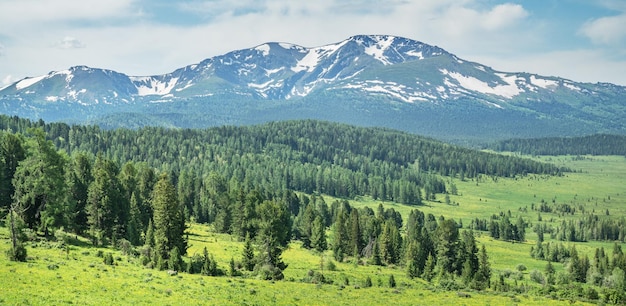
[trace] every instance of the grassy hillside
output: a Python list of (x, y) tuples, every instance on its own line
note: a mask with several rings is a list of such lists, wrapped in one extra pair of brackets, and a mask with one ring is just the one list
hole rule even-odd
[[(617, 156), (603, 156), (583, 157), (560, 156), (536, 158), (576, 170), (561, 177), (533, 175), (521, 178), (493, 178), (485, 176), (463, 180), (446, 178), (448, 184), (456, 184), (459, 195), (450, 195), (450, 204), (446, 204), (442, 194), (434, 201), (427, 201), (419, 209), (427, 213), (462, 221), (465, 228), (473, 218), (487, 218), (502, 211), (510, 211), (513, 217), (521, 216), (530, 223), (524, 243), (514, 243), (495, 240), (486, 232), (480, 232), (478, 242), (487, 246), (495, 280), (499, 274), (515, 272), (518, 265), (523, 264), (526, 268), (521, 279), (507, 278), (505, 282), (529, 285), (528, 292), (495, 293), (490, 289), (485, 292), (458, 291), (444, 291), (420, 279), (409, 279), (403, 266), (381, 267), (348, 261), (340, 263), (333, 261), (331, 250), (321, 254), (302, 248), (299, 242), (291, 243), (283, 255), (284, 262), (288, 264), (284, 281), (270, 282), (253, 279), (244, 272), (242, 276), (211, 277), (182, 273), (170, 277), (167, 272), (143, 268), (136, 257), (124, 255), (118, 250), (91, 247), (86, 239), (71, 236), (67, 245), (57, 242), (30, 242), (27, 246), (29, 260), (25, 263), (9, 262), (5, 256), (0, 256), (0, 289), (0, 304), (40, 305), (63, 304), (99, 305), (103, 304), (236, 305), (308, 305), (351, 305), (358, 301), (362, 304), (432, 304), (499, 305), (570, 304), (569, 298), (549, 299), (535, 292), (541, 286), (530, 281), (530, 270), (543, 271), (547, 262), (533, 259), (528, 255), (537, 238), (531, 229), (539, 214), (529, 208), (543, 199), (548, 202), (567, 203), (603, 214), (608, 210), (611, 217), (626, 216), (626, 193), (623, 188), (626, 177), (626, 158)], [(205, 246), (214, 257), (222, 270), (227, 271), (229, 259), (240, 260), (244, 244), (229, 235), (213, 233), (206, 225), (192, 224), (188, 231), (190, 245), (188, 255), (201, 252)], [(563, 242), (568, 245), (576, 244), (578, 251), (591, 257), (596, 247), (612, 248), (613, 242)], [(543, 222), (556, 226), (563, 220), (580, 218), (580, 212), (573, 214), (541, 213)], [(382, 202), (361, 197), (349, 202), (356, 207), (368, 206), (374, 208)], [(0, 226), (0, 250), (3, 254), (10, 246), (7, 229)], [(405, 217), (415, 207), (392, 203), (382, 203), (387, 207), (393, 207)], [(319, 285), (310, 283), (310, 271), (323, 273), (328, 283)], [(115, 266), (105, 265), (100, 255), (113, 253)], [(388, 285), (390, 275), (394, 276), (398, 286), (391, 289)], [(365, 288), (365, 280), (369, 276), (374, 287)], [(565, 267), (560, 263), (554, 263), (556, 270), (561, 272)], [(464, 297), (467, 292), (471, 298)]]
[[(30, 260), (26, 263), (8, 262), (4, 256), (0, 261), (0, 285), (3, 289), (0, 304), (15, 305), (59, 305), (70, 304), (93, 305), (111, 304), (120, 305), (345, 305), (353, 305), (357, 301), (362, 304), (385, 304), (394, 303), (402, 305), (421, 303), (444, 305), (460, 303), (467, 305), (539, 305), (548, 303), (561, 304), (569, 303), (552, 301), (532, 296), (515, 294), (469, 293), (470, 298), (461, 293), (438, 290), (420, 280), (409, 280), (402, 269), (355, 265), (351, 263), (335, 263), (336, 271), (323, 271), (331, 283), (320, 285), (302, 282), (310, 270), (319, 271), (321, 256), (301, 248), (299, 244), (292, 244), (282, 257), (290, 265), (285, 271), (286, 281), (271, 282), (242, 277), (211, 277), (181, 273), (172, 277), (166, 272), (142, 268), (135, 258), (126, 256), (115, 250), (71, 245), (68, 250), (56, 243), (41, 243), (28, 246)], [(205, 226), (194, 225), (190, 230), (193, 235), (191, 253), (206, 246), (220, 263), (221, 268), (225, 269), (229, 258), (239, 256), (242, 245), (232, 241), (228, 235), (212, 235)], [(0, 250), (4, 251), (9, 248), (8, 232), (5, 228), (0, 228)], [(112, 252), (115, 259), (115, 266), (105, 265), (101, 257), (96, 256), (100, 252)], [(388, 278), (393, 274), (398, 284), (396, 288), (388, 288)], [(364, 282), (368, 275), (372, 279), (373, 287), (365, 289)], [(333, 256), (328, 254), (323, 257), (326, 263)]]

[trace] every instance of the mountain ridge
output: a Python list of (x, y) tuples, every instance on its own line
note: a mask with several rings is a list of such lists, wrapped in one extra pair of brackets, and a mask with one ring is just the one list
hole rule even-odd
[[(338, 121), (348, 123), (384, 126), (441, 138), (481, 138), (485, 128), (479, 123), (466, 122), (467, 127), (452, 128), (453, 132), (442, 131), (439, 123), (433, 121), (416, 123), (410, 119), (425, 120), (424, 111), (441, 120), (453, 120), (468, 114), (467, 119), (472, 120), (472, 113), (487, 120), (499, 121), (498, 110), (513, 123), (501, 128), (502, 133), (492, 133), (487, 138), (554, 136), (569, 136), (594, 133), (609, 133), (626, 134), (625, 124), (618, 119), (626, 113), (626, 87), (605, 83), (582, 83), (556, 77), (549, 77), (523, 72), (502, 72), (481, 64), (461, 59), (439, 47), (406, 38), (388, 35), (356, 35), (337, 43), (311, 48), (283, 42), (270, 42), (209, 58), (162, 75), (148, 76), (131, 76), (111, 70), (76, 66), (42, 76), (22, 79), (0, 90), (0, 112), (34, 119), (103, 124), (98, 121), (107, 118), (109, 127), (123, 126), (129, 122), (114, 122), (117, 114), (138, 114), (162, 118), (153, 125), (188, 127), (202, 127), (223, 124), (249, 124), (275, 120), (294, 119), (307, 113), (306, 118)], [(575, 128), (570, 134), (563, 134), (559, 124), (565, 122)], [(192, 122), (193, 118), (203, 113), (213, 118)], [(548, 130), (531, 129), (537, 122), (543, 123)], [(529, 131), (515, 131), (530, 125)], [(331, 112), (351, 112), (343, 115)]]

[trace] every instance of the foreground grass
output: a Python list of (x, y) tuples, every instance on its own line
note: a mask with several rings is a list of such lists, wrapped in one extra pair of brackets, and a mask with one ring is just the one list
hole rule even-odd
[[(451, 304), (476, 305), (538, 305), (566, 303), (525, 295), (468, 292), (471, 297), (462, 297), (455, 291), (449, 292), (437, 290), (421, 280), (411, 280), (406, 277), (401, 268), (369, 266), (351, 263), (335, 263), (335, 271), (322, 271), (330, 283), (319, 285), (301, 282), (311, 270), (321, 271), (321, 262), (328, 266), (330, 254), (316, 254), (304, 249), (297, 243), (292, 243), (282, 258), (290, 265), (285, 271), (286, 280), (274, 282), (258, 280), (246, 275), (235, 277), (211, 277), (181, 273), (172, 277), (165, 272), (144, 268), (139, 265), (136, 258), (123, 256), (119, 251), (85, 246), (70, 246), (69, 251), (55, 242), (39, 242), (28, 246), (29, 261), (25, 263), (9, 262), (4, 255), (0, 259), (0, 285), (2, 289), (0, 304), (13, 305), (61, 305), (65, 304), (98, 305), (108, 304), (117, 305), (341, 305), (367, 304), (376, 305), (393, 303), (401, 305), (420, 304), (446, 305)], [(191, 229), (193, 236), (191, 250), (206, 246), (219, 262), (222, 269), (227, 270), (226, 264), (231, 257), (238, 258), (242, 244), (231, 240), (230, 236), (210, 234), (207, 227), (194, 224)], [(5, 252), (9, 247), (7, 228), (0, 228), (0, 251)], [(100, 251), (113, 253), (116, 260), (113, 266), (104, 265), (102, 258), (97, 256)], [(387, 282), (392, 273), (398, 284), (396, 288), (389, 288)], [(364, 281), (369, 275), (374, 287), (364, 288)]]

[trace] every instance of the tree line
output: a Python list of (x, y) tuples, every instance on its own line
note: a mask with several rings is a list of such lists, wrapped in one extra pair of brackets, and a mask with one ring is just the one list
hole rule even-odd
[(523, 154), (538, 155), (619, 155), (626, 156), (626, 136), (622, 135), (598, 134), (579, 137), (555, 137), (505, 140), (497, 142), (488, 146), (491, 149), (502, 152), (518, 152)]

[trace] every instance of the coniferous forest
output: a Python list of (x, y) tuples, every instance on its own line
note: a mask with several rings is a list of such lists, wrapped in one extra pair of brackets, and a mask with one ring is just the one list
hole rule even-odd
[[(350, 258), (361, 258), (373, 265), (403, 267), (410, 278), (435, 279), (456, 289), (455, 278), (473, 290), (505, 290), (503, 281), (493, 283), (487, 248), (476, 243), (475, 232), (485, 232), (495, 239), (524, 242), (526, 231), (532, 230), (540, 237), (550, 234), (562, 241), (624, 241), (624, 218), (607, 220), (594, 215), (563, 222), (561, 227), (530, 226), (530, 221), (504, 212), (488, 220), (477, 218), (465, 227), (453, 219), (422, 212), (424, 201), (442, 201), (457, 193), (457, 186), (448, 177), (461, 180), (511, 178), (533, 175), (546, 177), (566, 175), (570, 169), (528, 159), (478, 151), (447, 144), (431, 139), (386, 129), (357, 127), (320, 121), (288, 121), (241, 127), (228, 126), (198, 130), (155, 128), (104, 130), (97, 127), (35, 122), (14, 117), (0, 116), (0, 210), (11, 233), (10, 259), (18, 261), (27, 261), (27, 233), (57, 240), (59, 231), (87, 237), (92, 245), (119, 248), (137, 257), (144, 267), (209, 275), (236, 275), (235, 270), (249, 271), (261, 279), (281, 280), (287, 264), (280, 255), (291, 241), (300, 241), (305, 248), (319, 252), (330, 250), (338, 263)], [(188, 226), (193, 223), (209, 224), (215, 232), (228, 234), (245, 244), (240, 263), (230, 262), (230, 273), (220, 269), (207, 248), (201, 255), (188, 254)], [(572, 260), (570, 275), (576, 281), (584, 282), (590, 270), (589, 258), (578, 256), (575, 249), (547, 243), (540, 239), (529, 256), (550, 262)], [(603, 263), (605, 269), (596, 272), (597, 282), (626, 269), (626, 258), (617, 244), (610, 261), (603, 250), (595, 260)], [(553, 210), (572, 215), (577, 208), (543, 202), (530, 208), (542, 214)], [(377, 207), (353, 207), (349, 201), (363, 196), (381, 202)], [(383, 202), (394, 202), (412, 206), (411, 214), (403, 216), (393, 208), (385, 207)], [(617, 289), (610, 292), (612, 301), (626, 301)], [(328, 204), (322, 194), (336, 199)], [(324, 275), (311, 275), (322, 282)]]

